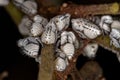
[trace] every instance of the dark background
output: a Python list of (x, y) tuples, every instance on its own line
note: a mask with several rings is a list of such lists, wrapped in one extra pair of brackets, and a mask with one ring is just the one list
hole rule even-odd
[[(17, 27), (14, 23), (11, 18), (7, 13), (3, 7), (0, 7), (0, 73), (6, 70), (9, 72), (9, 76), (8, 76), (7, 80), (37, 80), (38, 65), (39, 64), (35, 62), (34, 59), (33, 59), (21, 54), (18, 47), (17, 46), (16, 41), (23, 37), (21, 35), (18, 31)], [(116, 55), (111, 52), (106, 50), (101, 47), (99, 47), (99, 49), (97, 53), (97, 55), (95, 59), (100, 65), (103, 69), (104, 75), (105, 76), (107, 80), (120, 80), (120, 64), (117, 59)], [(76, 2), (76, 3), (85, 4), (89, 2), (89, 3), (100, 3), (99, 0), (96, 2), (95, 1), (97, 0), (87, 0), (87, 2), (84, 0), (70, 0)], [(78, 60), (77, 67), (81, 67), (88, 59), (86, 57), (80, 56)], [(102, 4), (103, 3), (113, 2), (115, 0), (106, 1), (108, 0), (100, 0)]]

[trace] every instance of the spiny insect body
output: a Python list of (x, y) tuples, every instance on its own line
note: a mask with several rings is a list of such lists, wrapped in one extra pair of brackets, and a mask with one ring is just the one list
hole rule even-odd
[(23, 53), (33, 58), (37, 58), (37, 57), (39, 53), (41, 43), (40, 38), (35, 37), (37, 38), (33, 37), (26, 37), (28, 38), (20, 39), (18, 42), (18, 47), (20, 47), (22, 51), (23, 52), (25, 52)]

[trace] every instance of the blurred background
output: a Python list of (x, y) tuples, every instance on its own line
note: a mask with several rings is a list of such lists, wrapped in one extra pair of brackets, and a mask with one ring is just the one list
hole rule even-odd
[[(8, 77), (4, 79), (7, 80), (37, 80), (38, 67), (38, 63), (35, 62), (34, 59), (31, 58), (24, 55), (20, 53), (19, 49), (16, 44), (18, 39), (22, 38), (22, 36), (18, 31), (17, 27), (13, 21), (12, 20), (10, 16), (5, 10), (3, 7), (0, 7), (0, 43), (0, 75), (3, 71), (7, 71), (8, 73)], [(99, 47), (99, 49), (97, 53), (97, 55), (95, 59), (100, 65), (102, 67), (104, 74), (104, 75), (106, 78), (106, 80), (120, 80), (120, 63), (119, 63), (115, 54), (109, 51), (104, 49), (101, 47)], [(89, 3), (100, 3), (99, 1), (101, 1), (101, 3), (105, 3), (114, 2), (115, 0), (96, 0), (70, 0), (76, 3), (84, 4)], [(89, 60), (88, 58), (84, 57), (81, 55), (78, 59), (76, 66), (79, 68), (82, 67), (85, 62)]]

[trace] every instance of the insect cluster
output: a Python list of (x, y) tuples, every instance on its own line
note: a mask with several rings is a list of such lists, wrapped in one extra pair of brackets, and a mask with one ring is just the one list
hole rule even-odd
[[(111, 41), (111, 43), (110, 44), (115, 46), (116, 48), (120, 48), (120, 25), (119, 27), (120, 21), (113, 18), (111, 17), (113, 16), (107, 15), (104, 16), (102, 16), (100, 20), (100, 18), (93, 19), (93, 23), (94, 22), (98, 25), (99, 25), (101, 30), (104, 35), (108, 35), (110, 37)], [(99, 22), (95, 22), (99, 19), (100, 21)]]
[[(23, 53), (33, 58), (35, 58), (40, 64), (40, 55), (41, 49), (45, 44), (49, 45), (51, 44), (55, 44), (55, 67), (57, 71), (64, 71), (69, 64), (69, 60), (72, 60), (76, 50), (80, 47), (80, 40), (89, 39), (91, 40), (96, 38), (102, 35), (108, 35), (111, 41), (110, 40), (110, 44), (117, 48), (120, 48), (120, 21), (116, 20), (113, 19), (110, 15), (98, 16), (93, 17), (89, 19), (82, 18), (70, 19), (71, 15), (68, 13), (60, 15), (58, 15), (49, 20), (43, 17), (38, 14), (37, 9), (38, 8), (37, 3), (33, 0), (13, 0), (14, 5), (19, 8), (22, 12), (26, 14), (21, 21), (18, 27), (21, 34), (25, 36), (25, 38), (18, 41), (18, 45), (21, 49)], [(87, 44), (83, 51), (83, 55), (88, 57), (90, 58), (94, 58), (98, 49), (98, 44), (96, 43), (90, 42), (92, 43)], [(73, 31), (68, 31), (65, 29), (69, 28), (70, 24), (71, 22), (72, 30)], [(120, 54), (117, 54), (119, 60), (120, 62)], [(77, 38), (75, 34), (76, 32), (79, 36), (79, 39), (78, 36)]]

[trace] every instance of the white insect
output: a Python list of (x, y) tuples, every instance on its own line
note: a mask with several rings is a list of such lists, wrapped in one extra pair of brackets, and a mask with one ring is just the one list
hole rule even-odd
[(89, 20), (98, 25), (99, 25), (100, 21), (101, 21), (101, 17), (99, 16), (92, 16), (88, 18)]
[(63, 31), (61, 34), (61, 45), (63, 45), (67, 43), (75, 44), (74, 45), (77, 50), (79, 47), (79, 43), (75, 35), (72, 31)]
[(30, 36), (31, 35), (30, 31), (33, 21), (32, 23), (32, 19), (31, 21), (27, 16), (24, 16), (21, 21), (19, 25), (18, 24), (18, 29), (21, 34), (25, 36)]
[(0, 0), (0, 6), (5, 6), (9, 4), (9, 0)]
[(33, 0), (14, 0), (13, 2), (17, 7), (21, 9), (21, 11), (22, 11), (26, 14), (30, 16), (36, 14), (37, 12), (37, 3)]
[(34, 36), (39, 36), (43, 33), (44, 29), (48, 22), (49, 21), (45, 18), (39, 15), (35, 15), (37, 16), (34, 16), (33, 21), (34, 21), (31, 27), (30, 31), (33, 37)]
[(101, 17), (101, 21), (100, 21), (99, 25), (101, 29), (104, 34), (109, 34), (111, 30), (111, 25), (113, 21), (112, 17), (108, 15), (103, 16)]
[(72, 27), (75, 32), (77, 32), (80, 37), (84, 39), (86, 38), (91, 39), (93, 39), (99, 36), (100, 34), (101, 36), (101, 31), (98, 26), (87, 20), (82, 18), (76, 18), (78, 19), (73, 19), (71, 20), (72, 24)]
[(14, 5), (17, 5), (15, 6), (20, 7), (23, 3), (25, 0), (13, 0)]
[(73, 44), (69, 43), (64, 44), (66, 45), (61, 46), (61, 50), (65, 53), (68, 59), (71, 60), (75, 52), (75, 48)]
[(118, 29), (120, 29), (120, 21), (116, 20), (115, 19), (111, 25), (111, 28)]
[(83, 55), (88, 57), (89, 58), (94, 58), (96, 55), (96, 53), (98, 49), (98, 44), (96, 43), (90, 43), (84, 48), (83, 53)]
[(47, 27), (45, 31), (43, 33), (41, 37), (41, 41), (46, 44), (54, 44), (56, 41), (56, 34), (52, 31), (52, 27), (50, 26), (51, 27)]
[(48, 24), (48, 20), (45, 18), (39, 15), (35, 15), (33, 19), (33, 21), (41, 24), (44, 26), (46, 26)]
[(64, 71), (65, 70), (67, 65), (66, 66), (66, 61), (63, 59), (59, 57), (56, 59), (56, 70), (59, 71)]
[(120, 48), (120, 30), (116, 29), (113, 28), (109, 36), (111, 40), (110, 44), (112, 45), (113, 44), (116, 48)]
[(69, 63), (68, 62), (68, 61), (65, 54), (61, 51), (59, 50), (57, 53), (58, 55), (55, 61), (55, 69), (58, 71), (64, 71)]
[(36, 57), (40, 54), (39, 53), (41, 42), (39, 38), (31, 37), (26, 37), (28, 38), (20, 39), (18, 42), (18, 47), (20, 47), (23, 53), (33, 58), (38, 58)]
[(55, 17), (52, 19), (54, 22), (54, 23), (56, 26), (59, 32), (60, 31), (61, 31), (68, 28), (70, 21), (70, 14), (66, 13), (68, 14), (60, 15), (59, 15)]
[(53, 27), (52, 30), (55, 31), (61, 31), (67, 29), (69, 25), (70, 19), (70, 14), (63, 14), (65, 15), (60, 15), (53, 17), (47, 25), (46, 27), (52, 26)]
[(30, 32), (32, 35), (33, 36), (39, 36), (43, 33), (44, 29), (44, 26), (41, 24), (37, 22), (33, 23), (31, 27)]

